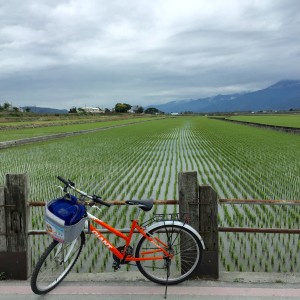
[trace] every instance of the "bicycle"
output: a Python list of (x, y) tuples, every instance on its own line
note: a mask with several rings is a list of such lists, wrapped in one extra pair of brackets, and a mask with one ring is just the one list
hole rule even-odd
[[(201, 261), (204, 244), (202, 239), (198, 232), (187, 223), (187, 219), (181, 221), (178, 214), (158, 214), (143, 224), (139, 224), (138, 217), (141, 210), (149, 211), (153, 208), (154, 200), (125, 200), (126, 205), (134, 205), (137, 209), (135, 218), (131, 222), (129, 233), (125, 234), (85, 210), (84, 214), (78, 223), (75, 236), (72, 231), (70, 240), (61, 240), (59, 234), (53, 237), (53, 228), (47, 229), (53, 240), (41, 256), (34, 269), (31, 280), (31, 289), (36, 294), (45, 294), (52, 290), (64, 279), (74, 266), (86, 241), (83, 227), (87, 226), (89, 232), (95, 235), (113, 254), (113, 270), (117, 270), (124, 264), (134, 262), (142, 274), (148, 279), (156, 283), (166, 285), (165, 298), (167, 291), (167, 286), (179, 283), (191, 277), (195, 270), (197, 270)], [(64, 198), (80, 207), (105, 205), (109, 208), (112, 204), (103, 200), (98, 195), (90, 195), (78, 189), (72, 181), (56, 176), (65, 186), (60, 188), (66, 193)], [(93, 225), (94, 222), (124, 241), (124, 245), (116, 247)], [(132, 237), (137, 232), (140, 236), (136, 244), (132, 245)], [(70, 188), (80, 195), (79, 199), (68, 192)]]

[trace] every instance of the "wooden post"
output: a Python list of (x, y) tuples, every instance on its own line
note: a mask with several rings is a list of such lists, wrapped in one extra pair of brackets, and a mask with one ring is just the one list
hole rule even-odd
[(194, 172), (180, 172), (178, 176), (179, 192), (179, 213), (189, 213), (189, 224), (193, 227), (198, 231), (199, 229), (199, 212), (198, 193), (197, 172), (193, 171)]
[(200, 269), (200, 277), (202, 278), (219, 279), (219, 266), (218, 243), (218, 200), (217, 193), (213, 190), (211, 186), (205, 185), (201, 185), (199, 188), (199, 232), (203, 239), (206, 248), (203, 254), (202, 261)]
[[(179, 194), (179, 214), (186, 213), (189, 215), (189, 224), (198, 231), (199, 227), (199, 210), (198, 195), (197, 172), (182, 172), (178, 174)], [(183, 274), (187, 271), (185, 267), (186, 263), (182, 260), (181, 270)], [(185, 249), (185, 245), (187, 242), (182, 236), (180, 241), (183, 249)], [(188, 250), (184, 250), (186, 255), (190, 255), (194, 256), (193, 250), (189, 250), (190, 253), (187, 253)], [(194, 275), (199, 276), (200, 269), (195, 271)]]
[[(6, 227), (5, 210), (5, 206), (4, 208), (5, 200), (5, 188), (4, 186), (0, 186), (0, 253), (2, 252), (6, 252), (7, 248), (6, 247)], [(0, 274), (1, 272), (1, 263), (0, 265)]]
[(0, 258), (0, 272), (4, 272), (7, 279), (18, 279), (25, 280), (31, 275), (31, 252), (28, 235), (29, 216), (28, 201), (29, 183), (27, 174), (6, 174), (6, 184), (4, 201), (4, 216), (5, 224), (1, 221), (2, 226), (1, 227), (1, 236), (3, 241), (3, 233), (6, 240), (4, 246), (1, 241)]
[(218, 225), (217, 221), (218, 213), (218, 204), (216, 192), (209, 186), (198, 186), (197, 179), (197, 172), (183, 172), (179, 174), (178, 180), (179, 188), (179, 212), (182, 213), (186, 212), (189, 213), (190, 221), (189, 225), (190, 225), (198, 231), (202, 237), (205, 245), (205, 249), (203, 252), (202, 260), (199, 268), (195, 274), (198, 278), (213, 279), (218, 279), (219, 277), (218, 239)]

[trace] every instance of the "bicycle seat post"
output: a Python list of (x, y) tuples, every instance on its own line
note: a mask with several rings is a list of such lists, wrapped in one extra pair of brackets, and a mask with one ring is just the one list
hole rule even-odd
[(134, 220), (138, 220), (141, 210), (141, 208), (140, 210), (137, 206), (136, 209), (135, 207), (136, 211), (135, 215)]

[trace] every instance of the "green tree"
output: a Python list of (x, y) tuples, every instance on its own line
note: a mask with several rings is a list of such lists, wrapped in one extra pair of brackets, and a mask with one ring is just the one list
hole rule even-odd
[(124, 103), (117, 103), (115, 106), (115, 112), (121, 113), (125, 113), (129, 110), (130, 110), (132, 106), (128, 104)]
[(130, 104), (124, 103), (126, 110), (126, 112), (132, 108), (132, 106)]
[(144, 112), (147, 114), (154, 114), (161, 113), (157, 108), (149, 107), (151, 108), (147, 108)]
[(124, 104), (120, 103), (117, 103), (115, 106), (115, 112), (117, 112), (122, 113), (120, 112), (125, 112), (125, 108)]
[(142, 106), (138, 106), (137, 110), (134, 112), (139, 113), (143, 113), (144, 112), (144, 108)]
[(10, 109), (11, 105), (10, 103), (6, 102), (3, 104), (3, 109), (6, 111)]
[(69, 111), (69, 113), (77, 113), (77, 108), (76, 107), (72, 107)]

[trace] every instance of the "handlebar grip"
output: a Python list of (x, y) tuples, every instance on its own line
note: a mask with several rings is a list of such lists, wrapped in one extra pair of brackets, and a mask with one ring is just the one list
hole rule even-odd
[(113, 204), (108, 203), (104, 201), (99, 197), (95, 196), (93, 200), (95, 201), (93, 202), (96, 202), (105, 206), (109, 207)]
[(57, 176), (57, 180), (58, 179), (62, 182), (67, 186), (71, 185), (69, 183), (69, 182), (60, 176)]

